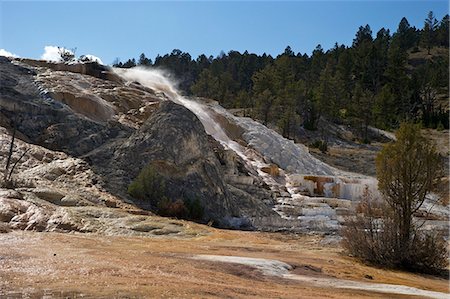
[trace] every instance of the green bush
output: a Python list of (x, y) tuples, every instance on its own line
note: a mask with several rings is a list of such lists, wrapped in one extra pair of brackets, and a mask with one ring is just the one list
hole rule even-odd
[(132, 183), (128, 187), (128, 193), (134, 198), (144, 201), (149, 202), (159, 215), (164, 216), (180, 218), (184, 219), (201, 220), (204, 214), (204, 209), (199, 199), (197, 198), (193, 200), (187, 199), (178, 199), (174, 201), (166, 197), (166, 183), (164, 178), (158, 174), (154, 167), (152, 165), (148, 165), (143, 169)]
[(137, 199), (150, 202), (153, 206), (157, 206), (160, 200), (164, 197), (165, 193), (165, 181), (163, 177), (159, 175), (151, 165), (148, 165), (141, 171), (137, 177), (128, 187), (128, 193), (133, 197)]
[(322, 140), (315, 140), (311, 145), (311, 147), (316, 148), (318, 148), (322, 153), (326, 153), (328, 149), (328, 146), (326, 141)]
[(200, 220), (203, 218), (204, 212), (204, 208), (198, 198), (194, 199), (196, 200), (187, 200), (185, 201), (189, 215), (189, 218), (195, 220)]
[(416, 229), (412, 229), (412, 241), (409, 247), (405, 249), (404, 244), (398, 241), (400, 233), (395, 219), (386, 204), (378, 203), (369, 204), (367, 201), (363, 201), (357, 208), (358, 215), (352, 218), (348, 218), (341, 232), (343, 238), (342, 243), (343, 247), (352, 255), (371, 264), (432, 274), (438, 274), (448, 267), (446, 242), (440, 234), (429, 231), (423, 231)]

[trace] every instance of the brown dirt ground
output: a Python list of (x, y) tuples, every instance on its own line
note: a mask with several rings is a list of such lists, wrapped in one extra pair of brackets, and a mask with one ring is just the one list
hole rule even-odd
[[(50, 298), (74, 297), (93, 298), (212, 298), (216, 297), (227, 298), (348, 298), (352, 297), (363, 298), (408, 298), (403, 296), (353, 290), (322, 288), (299, 282), (263, 275), (256, 269), (246, 266), (188, 259), (195, 254), (231, 255), (275, 259), (289, 263), (295, 267), (293, 273), (315, 276), (332, 277), (369, 282), (400, 284), (433, 291), (448, 292), (448, 281), (440, 278), (375, 268), (364, 265), (342, 253), (342, 249), (336, 245), (321, 245), (321, 237), (221, 230), (205, 227), (210, 231), (209, 235), (189, 239), (161, 237), (160, 238), (105, 236), (82, 234), (43, 233), (16, 231), (0, 235), (0, 296), (7, 294), (12, 298), (16, 297), (39, 298), (46, 296)], [(197, 227), (205, 230), (203, 226), (193, 224), (193, 230)], [(373, 279), (366, 279), (369, 274)]]

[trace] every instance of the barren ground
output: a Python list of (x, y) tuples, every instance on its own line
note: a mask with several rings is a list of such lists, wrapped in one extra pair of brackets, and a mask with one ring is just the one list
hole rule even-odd
[(335, 278), (372, 283), (396, 284), (440, 292), (448, 292), (448, 281), (440, 278), (375, 268), (363, 265), (345, 255), (336, 243), (329, 245), (323, 237), (220, 230), (192, 224), (191, 229), (201, 231), (195, 238), (182, 238), (162, 236), (153, 238), (138, 237), (103, 236), (91, 234), (70, 234), (15, 231), (0, 235), (0, 298), (42, 298), (68, 298), (139, 298), (146, 297), (207, 298), (211, 297), (242, 298), (254, 297), (265, 298), (378, 298), (382, 297), (397, 298), (410, 298), (410, 296), (379, 293), (368, 291), (320, 287), (304, 281), (297, 281), (265, 275), (255, 268), (238, 264), (199, 260), (190, 258), (199, 254), (238, 256), (279, 260), (293, 266), (292, 274), (323, 278)]

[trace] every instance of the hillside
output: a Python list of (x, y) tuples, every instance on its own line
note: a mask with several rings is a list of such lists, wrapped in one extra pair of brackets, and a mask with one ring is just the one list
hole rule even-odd
[[(311, 154), (306, 145), (288, 139), (252, 118), (235, 116), (213, 100), (182, 96), (170, 80), (157, 70), (140, 68), (118, 70), (92, 62), (54, 63), (36, 60), (0, 57), (0, 169), (5, 170), (0, 191), (0, 242), (5, 249), (0, 255), (0, 296), (87, 296), (96, 297), (145, 296), (150, 292), (169, 297), (227, 296), (236, 297), (297, 297), (300, 291), (307, 296), (321, 295), (342, 298), (354, 295), (370, 297), (419, 294), (438, 298), (446, 296), (446, 281), (440, 278), (382, 270), (362, 265), (341, 252), (339, 231), (365, 195), (380, 196), (367, 159), (357, 166), (337, 149), (359, 152), (360, 157), (374, 154), (390, 134), (374, 129), (372, 134), (378, 141), (372, 145), (364, 145), (353, 139), (349, 128), (324, 121), (324, 126), (336, 132), (329, 154)], [(425, 230), (448, 233), (448, 207), (430, 197), (416, 216), (426, 222)], [(129, 187), (143, 174), (143, 182), (160, 191), (157, 195), (133, 193)], [(228, 228), (244, 230), (249, 232), (224, 230)], [(208, 290), (202, 288), (207, 277)]]

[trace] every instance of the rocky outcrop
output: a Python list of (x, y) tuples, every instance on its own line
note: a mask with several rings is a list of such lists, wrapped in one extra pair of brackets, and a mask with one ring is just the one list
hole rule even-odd
[(80, 155), (88, 152), (109, 140), (122, 134), (126, 134), (130, 131), (126, 126), (114, 121), (103, 123), (96, 122), (73, 110), (69, 107), (42, 93), (35, 82), (36, 71), (29, 67), (16, 65), (4, 57), (0, 57), (0, 113), (2, 117), (2, 122), (8, 127), (14, 127), (27, 139), (34, 143), (42, 145), (50, 149), (63, 151), (75, 155)]
[(19, 138), (33, 142), (54, 150), (60, 150), (75, 156), (79, 156), (87, 153), (116, 138), (129, 136), (133, 130), (141, 125), (157, 108), (160, 101), (164, 99), (163, 95), (158, 95), (152, 90), (135, 83), (125, 84), (110, 68), (94, 63), (75, 64), (53, 63), (26, 59), (16, 60), (11, 60), (5, 57), (0, 57), (0, 125), (11, 130), (14, 125), (19, 132)]
[(93, 165), (108, 165), (108, 168), (99, 169), (105, 176), (114, 177), (106, 186), (110, 190), (123, 193), (132, 178), (136, 177), (141, 169), (150, 163), (156, 168), (159, 174), (165, 177), (167, 181), (166, 188), (168, 197), (174, 199), (178, 198), (192, 200), (199, 199), (205, 210), (205, 220), (214, 219), (219, 225), (232, 226), (238, 222), (242, 225), (251, 223), (245, 219), (273, 213), (269, 206), (251, 196), (249, 193), (229, 185), (224, 181), (223, 170), (220, 162), (210, 146), (209, 138), (200, 122), (194, 114), (184, 107), (169, 101), (165, 101), (161, 104), (159, 109), (134, 133), (125, 142), (93, 154), (88, 157)]
[(83, 62), (65, 63), (51, 62), (43, 60), (37, 60), (29, 59), (23, 58), (25, 59), (17, 59), (20, 61), (30, 66), (39, 67), (44, 67), (50, 69), (54, 71), (62, 71), (66, 72), (75, 73), (92, 76), (100, 79), (117, 82), (118, 83), (125, 83), (122, 79), (113, 72), (111, 72), (110, 68), (93, 61)]
[[(22, 216), (20, 223), (27, 227), (35, 227), (46, 230), (44, 222), (48, 222), (56, 210), (63, 208), (91, 206), (121, 207), (117, 195), (123, 202), (136, 203), (142, 208), (151, 208), (148, 204), (134, 201), (126, 192), (128, 185), (146, 165), (151, 163), (167, 181), (167, 196), (173, 200), (180, 199), (199, 200), (204, 208), (204, 221), (214, 220), (216, 225), (239, 227), (252, 227), (252, 218), (274, 215), (272, 210), (273, 200), (267, 186), (245, 164), (234, 152), (225, 150), (207, 134), (197, 117), (187, 109), (169, 101), (165, 95), (135, 82), (126, 83), (107, 67), (92, 63), (78, 65), (29, 60), (12, 60), (0, 56), (0, 106), (1, 126), (11, 131), (15, 127), (20, 140), (16, 142), (15, 156), (26, 150), (30, 150), (19, 164), (15, 176), (27, 195), (27, 200), (20, 202), (20, 215), (29, 215), (33, 219), (43, 219), (40, 224), (31, 224)], [(2, 135), (5, 141), (2, 151), (7, 152), (8, 135)], [(44, 147), (26, 146), (27, 141)], [(18, 204), (16, 199), (4, 199), (6, 206), (6, 201)], [(48, 211), (37, 218), (31, 215)], [(229, 129), (239, 135), (238, 127)]]

